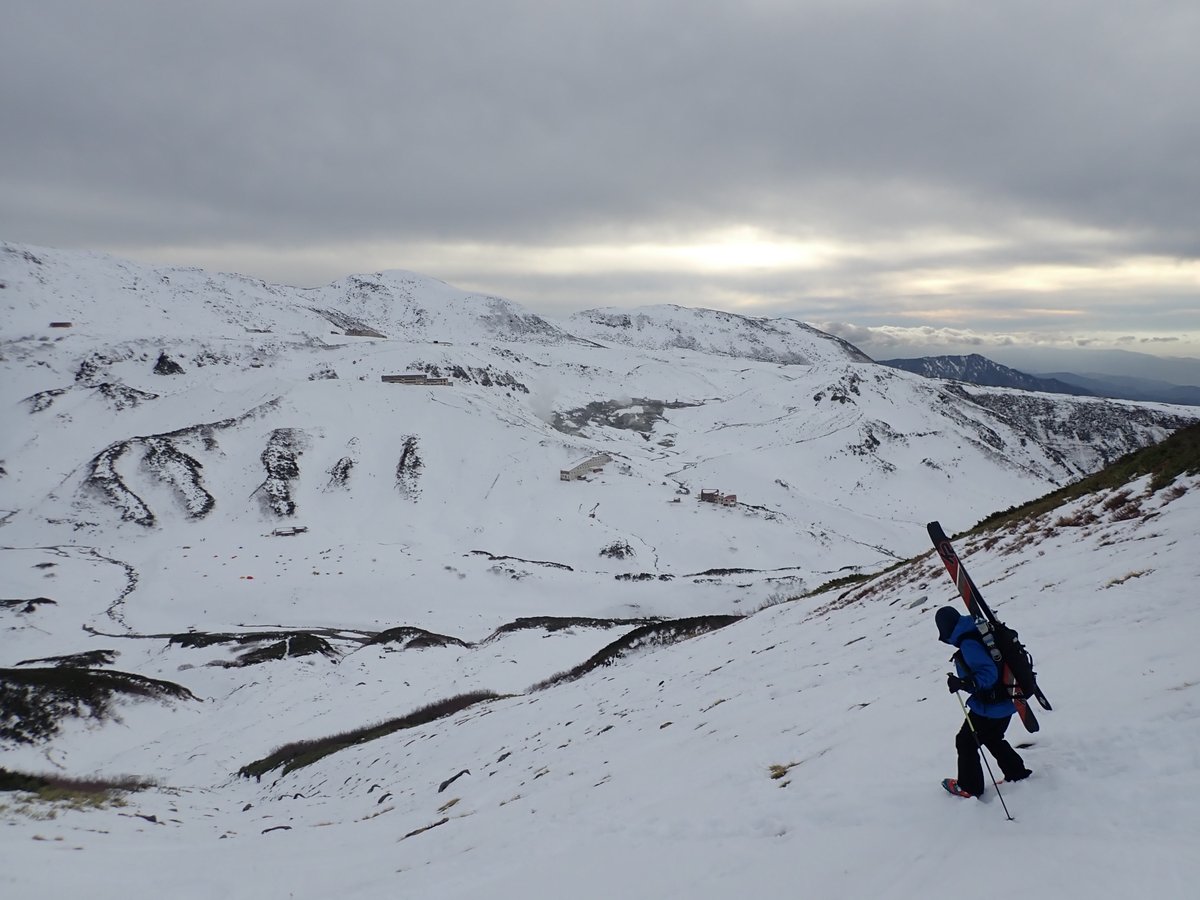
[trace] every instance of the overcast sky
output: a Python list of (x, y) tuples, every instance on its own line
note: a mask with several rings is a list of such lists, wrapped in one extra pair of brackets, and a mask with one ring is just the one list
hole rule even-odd
[(317, 285), (348, 273), (402, 267), (510, 298), (540, 312), (668, 302), (762, 315), (790, 314), (854, 339), (879, 358), (952, 336), (961, 347), (1001, 341), (1078, 342), (1200, 357), (1200, 2), (1148, 0), (895, 0), (636, 0), (307, 1), (7, 0), (0, 15), (0, 239), (57, 247), (103, 250), (143, 260), (240, 272), (290, 284)]

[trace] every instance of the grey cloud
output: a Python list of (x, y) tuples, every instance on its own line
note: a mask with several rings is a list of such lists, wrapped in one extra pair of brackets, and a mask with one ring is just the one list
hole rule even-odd
[(1144, 353), (1106, 347), (1113, 341), (1101, 341), (1069, 332), (1049, 333), (975, 334), (967, 330), (948, 328), (861, 327), (833, 321), (820, 324), (824, 330), (849, 340), (874, 359), (878, 360), (936, 355), (979, 353), (998, 362), (1032, 373), (1075, 372), (1104, 372), (1112, 375), (1152, 378), (1183, 385), (1200, 383), (1200, 358), (1180, 357), (1161, 358)]
[[(784, 0), (569, 3), (529, 0), (424, 3), (225, 0), (180, 5), (152, 0), (12, 0), (0, 30), (0, 238), (97, 249), (311, 285), (379, 266), (410, 268), (551, 312), (594, 306), (670, 302), (817, 321), (940, 325), (946, 306), (957, 305), (960, 320), (1017, 333), (1048, 325), (1030, 311), (1038, 297), (976, 288), (960, 297), (922, 296), (895, 283), (921, 270), (990, 271), (1040, 264), (1100, 268), (1132, 253), (1195, 261), (1200, 238), (1195, 202), (1200, 193), (1200, 53), (1200, 7), (1195, 2), (1092, 0), (949, 4), (935, 0)], [(817, 270), (702, 272), (623, 270), (549, 274), (498, 268), (486, 246), (520, 246), (525, 255), (581, 243), (688, 242), (699, 232), (744, 224), (784, 238), (837, 242), (843, 252)], [(1084, 311), (1085, 330), (1185, 332), (1196, 319), (1196, 292), (1177, 285), (1130, 288), (1063, 289), (1043, 302)], [(419, 247), (438, 244), (469, 248), (427, 267)], [(981, 241), (947, 246), (945, 235), (972, 235)]]
[[(21, 216), (35, 218), (45, 192), (77, 191), (93, 197), (95, 216), (79, 225), (80, 239), (101, 229), (103, 216), (114, 213), (131, 236), (162, 234), (165, 207), (175, 212), (166, 227), (178, 239), (274, 236), (295, 242), (338, 236), (544, 239), (547, 234), (592, 235), (641, 223), (703, 225), (741, 219), (770, 224), (782, 231), (877, 235), (922, 224), (964, 226), (1033, 213), (1149, 236), (1186, 227), (1195, 236), (1193, 199), (1200, 191), (1194, 151), (1200, 131), (1195, 94), (1183, 86), (1200, 82), (1200, 60), (1184, 36), (1198, 32), (1200, 12), (1187, 3), (944, 4), (940, 3), (453, 3), (439, 4), (218, 2), (189, 6), (121, 0), (111, 3), (18, 3), (0, 67), (18, 90), (5, 101), (4, 186), (25, 186)], [(4, 217), (5, 234), (19, 239), (22, 221)]]

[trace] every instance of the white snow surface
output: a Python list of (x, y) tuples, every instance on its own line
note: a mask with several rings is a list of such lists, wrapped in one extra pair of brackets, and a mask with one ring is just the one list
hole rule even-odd
[[(6, 897), (693, 897), (1192, 897), (1200, 880), (1200, 656), (1196, 652), (1200, 477), (1152, 492), (1144, 479), (1000, 532), (956, 544), (983, 594), (1035, 652), (1041, 683), (1054, 704), (1037, 735), (1009, 729), (1035, 776), (1002, 789), (1012, 822), (991, 787), (981, 803), (945, 795), (962, 711), (944, 687), (948, 648), (936, 642), (932, 611), (958, 597), (925, 536), (924, 522), (940, 518), (951, 533), (1165, 435), (1181, 408), (989, 391), (1042, 428), (1046, 441), (952, 387), (863, 362), (852, 348), (804, 326), (663, 308), (631, 312), (629, 331), (598, 310), (557, 323), (407, 272), (354, 277), (312, 292), (190, 270), (148, 268), (105, 257), (0, 245), (0, 340), (0, 599), (49, 597), (54, 604), (0, 607), (0, 666), (103, 648), (118, 653), (110, 668), (182, 684), (196, 700), (123, 700), (117, 720), (69, 720), (49, 743), (0, 745), (0, 765), (15, 771), (152, 778), (159, 785), (96, 809), (0, 793), (0, 892)], [(572, 681), (536, 689), (634, 628), (634, 623), (497, 630), (523, 615), (629, 620), (733, 613), (739, 622), (668, 646), (647, 646)], [(256, 780), (236, 773), (281, 745), (371, 725), (472, 690), (502, 696)], [(333, 651), (235, 668), (231, 644), (186, 647), (172, 634), (322, 633)], [(404, 625), (462, 641), (420, 649), (362, 643), (370, 635)], [(418, 370), (418, 362), (467, 373), (448, 388), (383, 384), (379, 376)], [(859, 585), (778, 603), (837, 576), (909, 560)], [(571, 434), (550, 426), (554, 417), (599, 401), (612, 407)], [(600, 451), (614, 459), (586, 481), (561, 483), (558, 472)], [(265, 471), (266, 448), (292, 447), (299, 475)], [(651, 413), (667, 402), (647, 432), (612, 426), (616, 416)], [(701, 487), (737, 493), (737, 507), (697, 503)], [(263, 501), (268, 483), (296, 504), (288, 516)], [(123, 488), (106, 491), (87, 479), (96, 460)], [(152, 374), (161, 351), (182, 365), (183, 375)], [(397, 475), (410, 436), (422, 463)], [(597, 552), (621, 540), (636, 554), (622, 559)], [(351, 459), (344, 486), (331, 474)]]

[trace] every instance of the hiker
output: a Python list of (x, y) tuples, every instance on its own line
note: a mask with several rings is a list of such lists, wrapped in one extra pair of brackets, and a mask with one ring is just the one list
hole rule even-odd
[(935, 618), (940, 640), (957, 648), (953, 659), (957, 672), (947, 675), (947, 687), (952, 694), (964, 689), (971, 694), (966, 704), (969, 710), (956, 737), (959, 777), (942, 781), (946, 790), (960, 797), (980, 797), (985, 789), (980, 756), (980, 744), (993, 755), (1007, 781), (1022, 780), (1032, 774), (1016, 751), (1003, 737), (1016, 708), (1000, 677), (1000, 670), (992, 658), (972, 617), (946, 605), (937, 611)]

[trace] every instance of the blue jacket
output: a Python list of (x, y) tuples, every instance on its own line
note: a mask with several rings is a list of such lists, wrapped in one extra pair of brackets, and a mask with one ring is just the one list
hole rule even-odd
[[(1000, 676), (998, 667), (981, 641), (973, 639), (963, 640), (963, 636), (971, 632), (979, 634), (973, 619), (969, 614), (960, 614), (959, 622), (943, 641), (956, 647), (962, 652), (955, 660), (959, 678), (971, 678), (978, 689), (985, 691), (996, 685)], [(995, 702), (985, 702), (972, 693), (967, 702), (968, 708), (978, 715), (990, 718), (1007, 718), (1017, 711), (1011, 699), (1005, 699)], [(959, 663), (960, 658), (965, 664)]]

